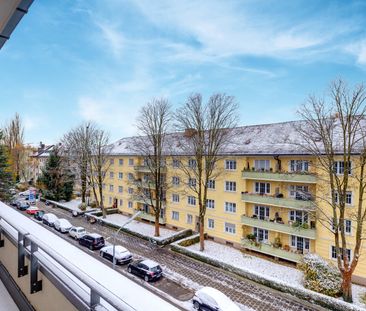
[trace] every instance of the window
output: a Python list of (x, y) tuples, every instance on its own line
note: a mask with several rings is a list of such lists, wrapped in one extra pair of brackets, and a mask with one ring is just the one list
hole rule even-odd
[(307, 172), (309, 168), (309, 162), (304, 160), (291, 160), (290, 163), (290, 172)]
[(187, 224), (192, 224), (193, 220), (193, 216), (191, 214), (187, 214)]
[(132, 173), (128, 173), (128, 180), (133, 180), (134, 178), (133, 174)]
[(214, 209), (215, 207), (215, 201), (212, 199), (207, 199), (206, 202), (206, 207), (210, 209)]
[(310, 195), (308, 186), (298, 185), (292, 185), (290, 186), (289, 187), (289, 196), (299, 200), (305, 200), (310, 198)]
[(225, 169), (228, 170), (236, 170), (237, 165), (236, 160), (226, 160), (225, 163)]
[(254, 213), (257, 217), (257, 218), (262, 220), (269, 219), (270, 208), (269, 207), (261, 206), (255, 206), (254, 209)]
[(234, 213), (236, 213), (236, 203), (230, 202), (225, 202), (225, 212)]
[(124, 173), (120, 172), (118, 174), (118, 179), (123, 179), (123, 174)]
[(208, 219), (208, 228), (210, 229), (214, 229), (214, 219)]
[(294, 210), (289, 212), (289, 218), (291, 221), (298, 222), (300, 224), (308, 223), (308, 213), (303, 211), (296, 211)]
[(124, 159), (119, 159), (119, 165), (121, 165), (122, 166), (124, 161), (122, 160)]
[[(332, 246), (331, 249), (331, 258), (333, 259), (337, 259), (336, 247), (334, 246)], [(349, 261), (351, 260), (351, 249), (346, 249), (347, 256)], [(339, 252), (341, 256), (342, 258), (343, 256), (342, 257), (343, 252), (343, 249), (341, 248), (339, 248)]]
[(348, 174), (351, 174), (352, 162), (337, 161), (335, 161), (334, 164), (333, 169), (335, 174), (344, 174), (345, 170), (348, 170)]
[(109, 203), (111, 206), (112, 202), (112, 197), (109, 197)]
[(255, 193), (265, 194), (269, 194), (270, 192), (270, 183), (256, 182), (255, 185)]
[(194, 178), (189, 178), (189, 185), (190, 187), (195, 188), (196, 186), (196, 179)]
[[(350, 205), (352, 205), (352, 191), (347, 191), (345, 197), (345, 204)], [(336, 205), (337, 204), (339, 204), (340, 197), (338, 192), (334, 192), (334, 197)]]
[(105, 190), (106, 186), (106, 184), (104, 182), (102, 185), (102, 189)]
[(173, 211), (172, 212), (172, 219), (175, 220), (179, 220), (179, 212)]
[(110, 172), (109, 176), (110, 174), (109, 178), (110, 176), (110, 179), (112, 179), (114, 178), (114, 172)]
[(224, 229), (226, 233), (235, 234), (236, 232), (236, 228), (235, 224), (227, 223), (225, 221), (224, 228)]
[(177, 203), (179, 203), (180, 200), (179, 195), (180, 194), (172, 194), (172, 202)]
[(129, 164), (129, 166), (133, 166), (134, 164), (134, 159), (130, 158), (128, 162)]
[(172, 184), (176, 186), (180, 184), (180, 178), (176, 176), (173, 176), (172, 179)]
[(302, 253), (304, 253), (304, 251), (309, 251), (310, 248), (310, 244), (309, 239), (301, 237), (291, 235), (291, 247), (296, 248), (296, 250)]
[(133, 188), (128, 187), (130, 188), (128, 188), (128, 193), (131, 194), (133, 194)]
[(197, 163), (195, 159), (189, 159), (188, 164), (189, 168), (194, 169), (197, 167)]
[(130, 201), (128, 203), (128, 208), (133, 208), (133, 203), (134, 202)]
[(172, 164), (173, 168), (179, 168), (180, 166), (180, 161), (176, 159), (173, 159), (173, 160)]
[(208, 180), (207, 187), (209, 189), (215, 189), (215, 180)]
[[(351, 220), (345, 219), (344, 220), (344, 229), (346, 234), (351, 234), (352, 232), (352, 224)], [(334, 232), (335, 230), (334, 222), (332, 219), (332, 222), (331, 227)], [(339, 229), (340, 231), (340, 228)]]
[(114, 191), (114, 186), (113, 185), (109, 185), (109, 191), (112, 192)]
[(254, 227), (253, 229), (253, 233), (256, 238), (256, 241), (259, 242), (264, 242), (264, 243), (268, 242), (268, 230), (262, 229), (261, 229)]
[(225, 184), (225, 191), (234, 192), (236, 191), (236, 182), (230, 181), (226, 181)]
[(110, 165), (114, 165), (114, 159), (110, 159)]
[(270, 169), (270, 160), (255, 160), (255, 170), (262, 170), (266, 171)]
[(123, 204), (123, 200), (121, 199), (119, 199), (119, 206), (122, 206)]
[(188, 196), (187, 201), (188, 201), (188, 205), (196, 205), (196, 198), (193, 196)]
[(123, 192), (123, 187), (122, 186), (118, 186), (118, 192), (121, 193)]

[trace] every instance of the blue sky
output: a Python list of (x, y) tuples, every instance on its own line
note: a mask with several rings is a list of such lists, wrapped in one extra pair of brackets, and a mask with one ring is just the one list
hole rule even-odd
[(200, 91), (206, 98), (214, 92), (223, 92), (235, 96), (240, 106), (240, 123), (244, 125), (292, 120), (297, 118), (296, 111), (306, 100), (309, 94), (324, 95), (330, 82), (340, 76), (351, 84), (366, 82), (366, 1), (324, 1), (219, 0), (196, 1), (104, 0), (64, 1), (36, 0), (0, 53), (1, 82), (0, 103), (0, 124), (6, 122), (17, 112), (21, 113), (26, 129), (26, 142), (35, 144), (41, 141), (49, 143), (57, 141), (67, 130), (85, 120), (93, 120), (110, 132), (112, 141), (135, 133), (134, 121), (140, 107), (153, 97), (167, 97), (176, 108), (183, 103), (189, 94)]

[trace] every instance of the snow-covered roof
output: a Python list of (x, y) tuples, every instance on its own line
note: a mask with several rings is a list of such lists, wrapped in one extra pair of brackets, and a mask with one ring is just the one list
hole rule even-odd
[(145, 259), (147, 260), (143, 260), (142, 263), (146, 265), (147, 267), (152, 268), (153, 268), (159, 265), (158, 263), (149, 259)]
[(210, 287), (203, 287), (196, 292), (196, 294), (199, 298), (202, 294), (213, 298), (218, 304), (219, 307), (229, 311), (240, 311), (239, 307), (234, 304), (227, 296), (218, 290), (214, 288)]
[[(231, 139), (226, 145), (221, 154), (236, 155), (304, 155), (309, 154), (299, 145), (305, 143), (297, 129), (298, 128), (305, 125), (304, 121), (290, 121), (288, 122), (243, 126), (231, 129)], [(167, 134), (166, 139), (166, 146), (165, 154), (170, 155), (183, 155), (188, 152), (181, 147), (185, 140), (183, 131)], [(138, 155), (138, 148), (134, 147), (137, 143), (136, 137), (127, 137), (119, 140), (112, 144), (112, 155)], [(342, 152), (340, 131), (339, 130), (339, 122), (335, 122), (336, 129), (334, 131), (334, 144), (337, 148), (339, 152)]]
[(88, 235), (94, 238), (99, 238), (103, 237), (99, 234), (95, 233), (92, 233), (88, 234)]

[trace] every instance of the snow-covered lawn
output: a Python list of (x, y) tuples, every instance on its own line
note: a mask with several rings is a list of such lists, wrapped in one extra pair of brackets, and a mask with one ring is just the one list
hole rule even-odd
[[(81, 199), (75, 199), (68, 202), (65, 202), (61, 203), (56, 201), (48, 200), (51, 203), (57, 206), (62, 207), (71, 211), (73, 211), (84, 212), (78, 208), (81, 203)], [(87, 206), (86, 211), (89, 211), (96, 210), (95, 208), (91, 208), (90, 206)]]
[[(160, 227), (160, 237), (154, 237), (155, 229), (154, 225), (134, 220), (125, 226), (123, 226), (131, 231), (139, 233), (143, 235), (148, 236), (157, 240), (162, 240), (171, 237), (180, 232)], [(120, 226), (127, 222), (130, 217), (119, 214), (111, 214), (107, 215), (106, 219), (99, 218), (104, 222)]]
[[(228, 246), (207, 240), (205, 243), (205, 249), (203, 253), (199, 250), (199, 243), (187, 247), (190, 251), (231, 265), (235, 267), (261, 276), (264, 278), (277, 280), (299, 288), (304, 288), (302, 284), (303, 276), (303, 272), (295, 268), (279, 264), (254, 256), (242, 253), (241, 251)], [(366, 293), (366, 287), (353, 284), (352, 288), (353, 292), (354, 304), (365, 309), (366, 305), (359, 298)]]

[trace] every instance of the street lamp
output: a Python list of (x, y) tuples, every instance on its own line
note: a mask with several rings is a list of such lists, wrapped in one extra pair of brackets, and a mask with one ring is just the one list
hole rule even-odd
[(141, 214), (141, 211), (139, 211), (136, 213), (123, 224), (121, 226), (115, 233), (113, 237), (113, 269), (115, 269), (115, 264), (116, 262), (115, 257), (115, 253), (116, 237), (119, 233), (121, 229), (131, 222), (133, 220), (139, 215)]

